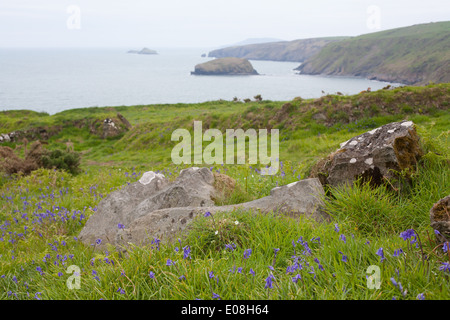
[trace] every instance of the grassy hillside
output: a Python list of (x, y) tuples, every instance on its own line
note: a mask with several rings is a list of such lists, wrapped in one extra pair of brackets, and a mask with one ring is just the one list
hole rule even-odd
[(385, 81), (409, 84), (425, 84), (429, 82), (441, 83), (450, 81), (450, 22), (438, 22), (395, 29), (363, 35), (328, 44), (317, 54), (306, 60), (298, 69), (303, 74), (318, 74), (352, 76), (357, 76)]
[(301, 62), (318, 52), (325, 45), (335, 41), (345, 39), (345, 37), (329, 37), (325, 38), (321, 38), (303, 39), (291, 41), (284, 41), (246, 45), (240, 46), (235, 46), (214, 50), (209, 52), (208, 56), (211, 57), (221, 58), (226, 57), (237, 57), (252, 60), (294, 61), (295, 62)]
[[(367, 92), (349, 96), (334, 93), (315, 99), (279, 102), (263, 100), (250, 102), (216, 101), (194, 104), (155, 105), (68, 110), (51, 116), (29, 111), (0, 112), (0, 133), (36, 128), (59, 128), (46, 142), (46, 149), (64, 148), (69, 139), (82, 155), (81, 173), (72, 175), (64, 171), (40, 169), (27, 176), (0, 176), (0, 300), (53, 299), (271, 299), (338, 299), (383, 300), (450, 299), (449, 256), (435, 241), (429, 218), (429, 211), (433, 203), (450, 193), (450, 161), (449, 122), (450, 83), (419, 87), (406, 87)], [(312, 165), (349, 138), (389, 122), (404, 119), (415, 121), (425, 153), (413, 175), (411, 188), (397, 192), (381, 187), (373, 189), (358, 185), (353, 188), (332, 189), (325, 208), (334, 220), (329, 224), (246, 211), (235, 211), (213, 217), (198, 217), (188, 234), (180, 237), (180, 242), (163, 243), (159, 246), (133, 247), (124, 256), (111, 247), (102, 252), (82, 243), (76, 238), (86, 221), (96, 210), (98, 204), (107, 194), (139, 179), (145, 170), (158, 170), (173, 180), (185, 166), (171, 164), (170, 153), (175, 143), (169, 138), (174, 129), (185, 128), (191, 132), (194, 119), (203, 121), (203, 129), (216, 128), (224, 132), (228, 128), (280, 128), (280, 171), (274, 176), (259, 176), (254, 166), (229, 164), (208, 166), (235, 179), (240, 189), (222, 202), (228, 204), (252, 200), (269, 194), (272, 188), (306, 178)], [(91, 123), (116, 116), (118, 111), (126, 117), (133, 127), (116, 137), (105, 139), (90, 132)], [(368, 289), (367, 268), (372, 265), (380, 267), (380, 289)], [(72, 274), (67, 269), (72, 265), (80, 267), (81, 289), (69, 290), (66, 282)], [(421, 241), (401, 238), (399, 233), (413, 227)], [(4, 143), (23, 155), (22, 142)], [(243, 257), (247, 249), (252, 249), (250, 256)], [(421, 251), (428, 256), (422, 260)], [(169, 266), (167, 260), (177, 261)]]

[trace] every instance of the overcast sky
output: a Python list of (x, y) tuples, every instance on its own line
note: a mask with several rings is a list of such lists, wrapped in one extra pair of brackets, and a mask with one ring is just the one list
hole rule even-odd
[(399, 27), (422, 23), (450, 20), (450, 9), (449, 0), (370, 0), (318, 0), (312, 1), (294, 0), (127, 0), (0, 0), (0, 47), (121, 47), (140, 48), (145, 46), (150, 48), (167, 47), (214, 47), (238, 42), (248, 38), (276, 38), (286, 40), (328, 36), (352, 36)]

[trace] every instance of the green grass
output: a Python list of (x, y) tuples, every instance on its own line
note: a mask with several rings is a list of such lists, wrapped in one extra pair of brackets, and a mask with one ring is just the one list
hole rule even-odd
[[(223, 101), (193, 104), (82, 109), (66, 111), (52, 116), (27, 112), (20, 125), (21, 112), (0, 113), (0, 123), (9, 130), (20, 130), (35, 125), (54, 126), (69, 120), (101, 119), (121, 112), (134, 127), (119, 137), (105, 140), (89, 133), (88, 128), (67, 126), (48, 141), (47, 149), (63, 147), (70, 138), (76, 150), (83, 154), (82, 173), (74, 175), (61, 171), (39, 169), (28, 176), (0, 177), (0, 299), (213, 299), (213, 293), (224, 299), (348, 299), (365, 300), (416, 299), (420, 293), (427, 299), (449, 300), (450, 296), (450, 273), (438, 269), (450, 258), (436, 242), (429, 224), (429, 211), (433, 203), (450, 193), (450, 158), (448, 101), (449, 85), (434, 85), (425, 87), (409, 87), (350, 96), (328, 95), (318, 99), (290, 101), (291, 106), (283, 107), (286, 102), (269, 101), (242, 103)], [(170, 179), (175, 179), (180, 170), (190, 165), (175, 166), (170, 160), (170, 151), (176, 143), (169, 140), (171, 132), (176, 128), (192, 129), (192, 120), (203, 120), (203, 128), (257, 128), (282, 125), (280, 132), (280, 171), (274, 176), (257, 175), (258, 165), (213, 165), (212, 169), (228, 175), (236, 180), (238, 187), (230, 197), (222, 200), (219, 204), (241, 203), (269, 195), (272, 188), (306, 178), (312, 165), (349, 138), (386, 123), (410, 118), (415, 122), (425, 154), (412, 176), (411, 186), (396, 193), (385, 187), (373, 188), (357, 184), (352, 188), (331, 189), (324, 208), (332, 217), (332, 223), (319, 223), (302, 218), (294, 219), (274, 214), (261, 215), (251, 211), (236, 211), (216, 214), (213, 218), (200, 216), (191, 224), (189, 232), (179, 236), (180, 240), (155, 246), (134, 246), (124, 255), (110, 247), (105, 251), (96, 250), (94, 245), (85, 245), (76, 239), (88, 218), (94, 213), (99, 202), (111, 192), (127, 184), (137, 181), (145, 170), (158, 170)], [(367, 268), (372, 265), (380, 267), (381, 287), (375, 290), (367, 287)], [(71, 264), (80, 268), (80, 289), (68, 290), (67, 281), (74, 274), (66, 272)], [(418, 232), (421, 248), (402, 239), (399, 233), (412, 228)], [(334, 114), (336, 110), (348, 110), (337, 119), (327, 115), (326, 120), (313, 120), (315, 113)], [(391, 277), (402, 284), (404, 295), (392, 282)], [(272, 288), (265, 287), (271, 274), (273, 278)], [(247, 260), (243, 257), (246, 249), (253, 250)], [(374, 104), (380, 107), (376, 115), (371, 115)], [(237, 246), (232, 251), (224, 247), (233, 243)], [(184, 259), (183, 252), (190, 248), (189, 258)], [(384, 260), (376, 253), (383, 247)], [(400, 248), (405, 252), (398, 256), (393, 253)], [(298, 274), (302, 277), (296, 283), (291, 280)], [(176, 261), (175, 265), (167, 265), (168, 259)], [(427, 260), (422, 260), (421, 251), (427, 255)], [(9, 143), (14, 148), (21, 143)]]
[(410, 84), (426, 84), (430, 82), (449, 82), (450, 53), (448, 49), (449, 43), (449, 36), (450, 21), (422, 24), (407, 27), (399, 28), (366, 34), (336, 42), (331, 43), (322, 48), (320, 52), (306, 60), (299, 68), (304, 73), (310, 74), (351, 75), (373, 78), (380, 80)]

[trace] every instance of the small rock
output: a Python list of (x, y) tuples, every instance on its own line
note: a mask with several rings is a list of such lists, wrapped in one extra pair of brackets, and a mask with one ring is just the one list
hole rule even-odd
[(434, 204), (430, 211), (431, 227), (440, 232), (436, 236), (437, 240), (442, 243), (443, 242), (450, 241), (450, 194), (440, 200)]

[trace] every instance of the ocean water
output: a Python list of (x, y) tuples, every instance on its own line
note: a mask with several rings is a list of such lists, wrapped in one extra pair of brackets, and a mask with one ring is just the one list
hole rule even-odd
[(0, 111), (6, 110), (25, 109), (45, 112), (52, 114), (68, 109), (97, 106), (124, 106), (153, 104), (206, 102), (221, 99), (226, 100), (252, 98), (259, 93), (266, 100), (290, 100), (299, 96), (303, 98), (315, 98), (327, 93), (341, 92), (345, 94), (355, 94), (370, 87), (373, 91), (379, 89), (390, 83), (357, 78), (299, 75), (293, 69), (300, 65), (294, 62), (250, 61), (260, 75), (250, 76), (199, 76), (190, 74), (196, 64), (211, 60), (200, 55), (213, 49), (195, 48), (184, 49), (152, 48), (158, 51), (158, 55), (127, 54), (127, 50), (141, 48), (73, 49), (4, 49), (0, 50)]

